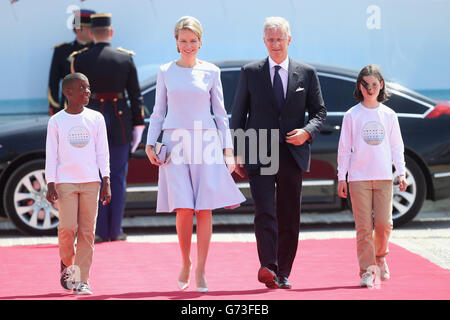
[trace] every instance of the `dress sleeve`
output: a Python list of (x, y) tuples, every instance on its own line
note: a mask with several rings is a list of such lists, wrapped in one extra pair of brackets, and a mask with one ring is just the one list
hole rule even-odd
[(164, 119), (166, 115), (167, 109), (167, 90), (164, 78), (164, 74), (162, 69), (160, 68), (158, 72), (157, 79), (155, 97), (155, 104), (150, 119), (148, 132), (147, 139), (147, 145), (152, 145), (154, 146), (162, 130)]
[(217, 72), (214, 72), (213, 83), (210, 92), (212, 109), (214, 114), (215, 121), (222, 141), (222, 148), (233, 148), (233, 145), (231, 137), (231, 133), (229, 128), (229, 124), (228, 115), (226, 110), (224, 106), (224, 101), (222, 85), (220, 77), (220, 69), (217, 68)]

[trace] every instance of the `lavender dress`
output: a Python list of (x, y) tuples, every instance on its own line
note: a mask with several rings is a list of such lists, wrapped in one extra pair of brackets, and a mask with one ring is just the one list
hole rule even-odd
[(237, 187), (223, 160), (222, 148), (233, 148), (227, 114), (224, 107), (222, 87), (220, 79), (220, 68), (208, 62), (202, 62), (191, 68), (184, 68), (179, 66), (173, 61), (160, 67), (157, 79), (155, 105), (150, 120), (147, 141), (147, 145), (154, 145), (163, 130), (162, 142), (166, 144), (171, 155), (169, 163), (160, 167), (159, 172), (157, 206), (157, 212), (171, 212), (179, 208), (189, 208), (195, 210), (211, 210), (224, 207), (233, 208), (244, 202), (245, 198)]

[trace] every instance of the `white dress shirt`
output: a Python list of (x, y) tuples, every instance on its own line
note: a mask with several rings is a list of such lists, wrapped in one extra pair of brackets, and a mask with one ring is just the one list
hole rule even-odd
[(273, 87), (273, 80), (275, 72), (275, 66), (278, 65), (282, 68), (279, 69), (279, 74), (281, 78), (282, 84), (283, 85), (284, 97), (286, 98), (287, 87), (288, 81), (288, 73), (289, 61), (289, 57), (285, 57), (287, 58), (280, 64), (277, 64), (276, 62), (272, 60), (270, 56), (269, 57), (269, 66), (270, 76), (272, 85)]

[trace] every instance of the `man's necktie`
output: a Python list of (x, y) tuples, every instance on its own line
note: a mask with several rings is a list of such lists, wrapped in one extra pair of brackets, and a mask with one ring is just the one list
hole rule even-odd
[[(280, 111), (284, 103), (284, 92), (282, 83), (281, 78), (279, 74), (279, 69), (282, 68), (278, 65), (275, 66), (275, 71), (273, 81), (273, 89), (275, 97), (276, 102), (279, 109)], [(284, 143), (284, 138), (282, 133), (280, 129), (279, 134), (279, 141), (280, 143)]]
[(273, 81), (273, 89), (276, 101), (279, 108), (280, 109), (281, 109), (284, 103), (285, 98), (284, 97), (284, 93), (283, 86), (281, 78), (279, 74), (279, 71), (281, 67), (278, 65), (275, 66), (275, 71)]

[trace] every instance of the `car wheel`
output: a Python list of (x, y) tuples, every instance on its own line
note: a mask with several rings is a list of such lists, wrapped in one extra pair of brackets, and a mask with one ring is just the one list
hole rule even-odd
[[(424, 175), (421, 169), (413, 159), (405, 155), (406, 169), (406, 173), (405, 177), (408, 184), (407, 188), (404, 192), (400, 192), (399, 188), (398, 181), (394, 181), (393, 186), (393, 198), (392, 202), (393, 206), (392, 215), (394, 227), (399, 227), (414, 219), (421, 209), (426, 196), (426, 183)], [(350, 195), (346, 202), (349, 209), (352, 210)], [(396, 172), (394, 169), (394, 176), (396, 176)]]
[(37, 159), (26, 163), (17, 168), (9, 178), (6, 184), (3, 198), (6, 212), (9, 218), (22, 233), (34, 235), (52, 235), (56, 234), (59, 218), (57, 203), (53, 204), (46, 200), (47, 188), (45, 178), (45, 159)]

